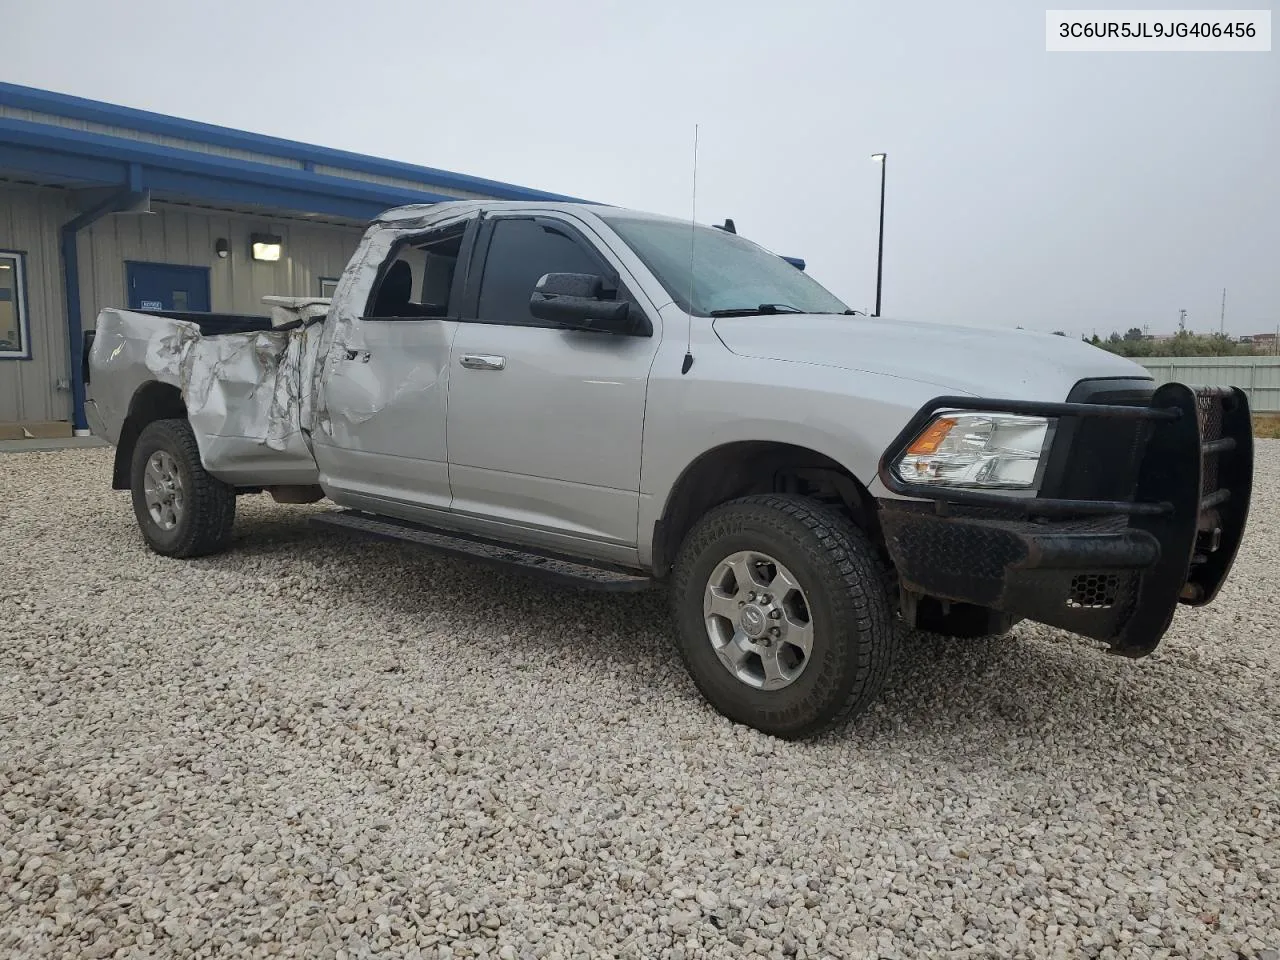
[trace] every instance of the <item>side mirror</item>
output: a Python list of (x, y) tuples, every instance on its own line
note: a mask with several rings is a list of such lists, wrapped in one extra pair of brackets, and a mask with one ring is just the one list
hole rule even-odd
[(616, 300), (616, 290), (606, 289), (603, 278), (595, 275), (568, 273), (549, 273), (540, 278), (530, 299), (530, 311), (533, 316), (572, 329), (612, 333), (628, 333), (633, 328), (629, 302)]

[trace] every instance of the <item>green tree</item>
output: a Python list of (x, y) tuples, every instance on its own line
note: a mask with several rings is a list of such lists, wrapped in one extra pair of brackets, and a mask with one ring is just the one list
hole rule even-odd
[(1186, 331), (1181, 331), (1171, 337), (1160, 340), (1133, 339), (1112, 333), (1106, 342), (1098, 345), (1112, 352), (1125, 356), (1138, 358), (1151, 357), (1231, 356), (1253, 353), (1251, 346), (1238, 344), (1222, 334), (1197, 334)]

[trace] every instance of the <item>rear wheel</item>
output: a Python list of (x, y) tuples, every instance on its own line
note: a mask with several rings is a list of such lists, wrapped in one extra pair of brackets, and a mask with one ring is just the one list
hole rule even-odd
[(202, 464), (194, 436), (187, 421), (178, 419), (156, 420), (144, 427), (134, 448), (131, 466), (131, 493), (134, 510), (142, 535), (152, 550), (166, 556), (185, 558), (205, 555), (224, 549), (230, 539), (235, 514), (235, 489), (207, 473)]
[(680, 652), (699, 690), (724, 716), (786, 739), (814, 735), (848, 720), (872, 702), (883, 686), (896, 645), (879, 559), (865, 535), (837, 510), (803, 497), (761, 494), (718, 506), (697, 524), (686, 539), (675, 566), (672, 595)]

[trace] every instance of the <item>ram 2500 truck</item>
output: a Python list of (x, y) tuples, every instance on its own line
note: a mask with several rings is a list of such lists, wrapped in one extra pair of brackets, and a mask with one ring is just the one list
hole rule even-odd
[(880, 691), (901, 633), (891, 621), (959, 637), (998, 634), (1025, 617), (1105, 642), (1113, 652), (1137, 658), (1156, 649), (1179, 604), (1208, 604), (1228, 574), (1245, 526), (1251, 490), (1252, 446), (1248, 405), (1241, 391), (1154, 384), (1135, 363), (1063, 336), (896, 321), (857, 314), (796, 266), (730, 231), (620, 209), (576, 204), (462, 201), (394, 209), (370, 224), (329, 302), (277, 327), (264, 318), (102, 310), (89, 353), (90, 424), (115, 446), (114, 488), (130, 490), (138, 524), (150, 549), (173, 558), (209, 554), (229, 544), (237, 495), (267, 491), (283, 502), (334, 502), (317, 520), (346, 530), (403, 539), (601, 589), (668, 588), (679, 651), (702, 694), (727, 717), (783, 738), (814, 734), (863, 710)]

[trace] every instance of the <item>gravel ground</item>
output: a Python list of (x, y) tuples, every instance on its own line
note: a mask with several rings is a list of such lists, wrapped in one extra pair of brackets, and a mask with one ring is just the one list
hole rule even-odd
[(969, 643), (912, 635), (885, 700), (841, 736), (790, 746), (726, 722), (702, 702), (671, 649), (661, 595), (612, 598), (557, 591), (399, 545), (350, 541), (310, 529), (303, 509), (244, 498), (232, 553), (194, 562), (167, 561), (144, 550), (124, 494), (109, 490), (109, 450), (0, 456), (0, 956), (606, 957), (1276, 957), (1280, 942), (1280, 642), (1277, 624), (1280, 442), (1261, 441), (1252, 529), (1233, 577), (1214, 607), (1181, 611), (1157, 656), (1135, 662), (1111, 658), (1059, 630), (1021, 625), (1011, 638)]

